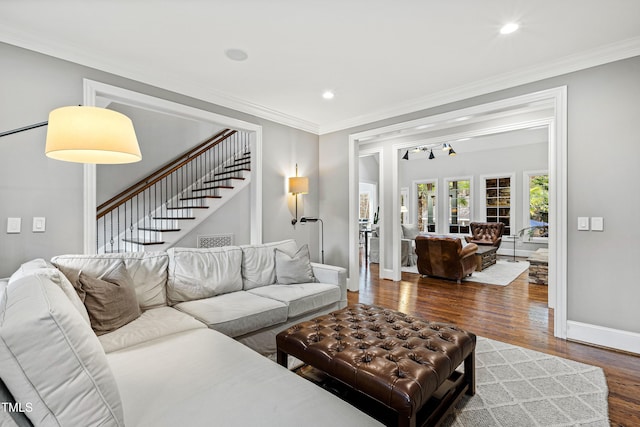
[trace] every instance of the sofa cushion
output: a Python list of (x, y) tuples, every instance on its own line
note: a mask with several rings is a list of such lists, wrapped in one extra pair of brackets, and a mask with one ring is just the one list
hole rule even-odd
[(406, 239), (414, 240), (419, 234), (419, 232), (417, 224), (403, 224), (401, 225), (402, 229), (403, 238)]
[(86, 309), (75, 288), (65, 275), (53, 266), (42, 259), (34, 259), (34, 260), (24, 263), (21, 266), (11, 277), (9, 282), (13, 282), (28, 275), (41, 275), (47, 278), (59, 286), (75, 308), (81, 315), (87, 324), (91, 323)]
[(247, 290), (272, 284), (276, 282), (275, 259), (275, 248), (292, 255), (297, 249), (297, 243), (293, 240), (282, 241), (255, 245), (245, 245), (241, 246), (243, 253), (242, 267), (243, 289)]
[(194, 427), (217, 426), (290, 426), (323, 427), (329, 426), (374, 427), (383, 425), (346, 402), (234, 340), (215, 331), (199, 329), (177, 334), (107, 355), (123, 398), (125, 416), (128, 426), (167, 427), (185, 426)]
[(194, 317), (204, 323), (209, 327), (231, 337), (235, 337), (286, 321), (288, 308), (286, 304), (275, 300), (258, 296), (245, 291), (240, 291), (209, 298), (180, 303), (173, 307)]
[(135, 252), (131, 253), (101, 254), (97, 255), (63, 255), (52, 258), (52, 263), (66, 274), (71, 270), (82, 271), (89, 276), (98, 278), (120, 261), (124, 261), (127, 271), (133, 280), (139, 305), (142, 310), (167, 305), (166, 291), (168, 260), (167, 252)]
[(169, 300), (173, 303), (189, 301), (242, 290), (241, 266), (242, 262), (242, 250), (235, 246), (202, 249), (188, 248), (171, 248), (167, 251), (169, 258), (169, 272), (167, 286), (167, 293)]
[(318, 283), (299, 283), (301, 284), (280, 285), (278, 284), (254, 289), (247, 292), (263, 297), (268, 298), (285, 303), (288, 307), (288, 317), (298, 316), (337, 302), (341, 300), (341, 294), (340, 287), (332, 284)]
[(8, 286), (0, 304), (0, 375), (17, 402), (33, 404), (29, 417), (34, 425), (81, 425), (124, 426), (122, 406), (118, 389), (98, 339), (59, 287), (45, 276), (35, 274), (18, 279)]
[(288, 284), (312, 282), (315, 281), (310, 261), (308, 245), (305, 244), (301, 247), (293, 254), (288, 253), (279, 249), (275, 249), (275, 262), (276, 282), (279, 284)]
[(91, 321), (91, 326), (98, 336), (117, 329), (136, 319), (142, 314), (137, 301), (134, 285), (122, 261), (121, 261), (98, 278), (91, 277), (81, 272), (78, 280), (80, 284), (78, 292), (86, 307)]
[(110, 333), (99, 336), (99, 340), (106, 353), (112, 352), (126, 348), (169, 335), (193, 329), (204, 328), (208, 328), (205, 324), (197, 320), (193, 317), (173, 308), (164, 306), (145, 311), (139, 318)]

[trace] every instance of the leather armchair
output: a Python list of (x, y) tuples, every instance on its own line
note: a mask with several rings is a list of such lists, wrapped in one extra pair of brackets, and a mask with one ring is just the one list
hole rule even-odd
[(463, 247), (460, 239), (456, 237), (429, 235), (418, 235), (415, 240), (417, 259), (417, 266), (419, 274), (455, 280), (459, 284), (463, 278), (471, 275), (476, 268), (476, 263), (475, 254), (478, 248), (476, 244), (470, 243)]
[(478, 245), (485, 245), (499, 247), (501, 243), (501, 238), (504, 232), (504, 224), (500, 222), (494, 223), (471, 222), (470, 224), (471, 236), (464, 236), (467, 243), (474, 243)]

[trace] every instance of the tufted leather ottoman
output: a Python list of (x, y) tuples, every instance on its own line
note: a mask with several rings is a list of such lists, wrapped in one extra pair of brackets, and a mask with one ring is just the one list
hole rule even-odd
[[(435, 425), (444, 417), (463, 394), (473, 395), (475, 391), (475, 354), (476, 336), (447, 324), (430, 322), (395, 311), (379, 307), (357, 304), (296, 325), (278, 334), (276, 338), (278, 363), (287, 367), (287, 355), (291, 355), (320, 370), (356, 391), (394, 411), (399, 426)], [(455, 369), (464, 362), (464, 375)]]

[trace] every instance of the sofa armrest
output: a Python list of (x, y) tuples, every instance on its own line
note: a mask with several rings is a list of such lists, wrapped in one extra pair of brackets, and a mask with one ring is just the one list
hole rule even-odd
[(347, 287), (346, 282), (347, 274), (347, 270), (341, 267), (317, 263), (311, 263), (314, 275), (319, 282), (337, 285), (340, 287), (341, 295), (341, 300), (340, 304), (341, 308), (347, 305)]
[(461, 249), (460, 254), (460, 258), (463, 259), (470, 256), (474, 255), (476, 253), (478, 246), (474, 243), (469, 243)]

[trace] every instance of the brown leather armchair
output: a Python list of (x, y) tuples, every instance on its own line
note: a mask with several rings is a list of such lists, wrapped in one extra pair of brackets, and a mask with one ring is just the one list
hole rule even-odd
[(474, 243), (478, 245), (485, 245), (499, 247), (501, 243), (501, 238), (504, 232), (504, 224), (500, 222), (494, 223), (471, 222), (470, 225), (471, 236), (465, 236), (465, 240), (469, 243)]
[(455, 280), (460, 283), (463, 278), (471, 275), (476, 268), (476, 263), (475, 254), (477, 250), (477, 244), (470, 243), (463, 247), (460, 239), (456, 237), (429, 235), (420, 235), (415, 238), (418, 271), (421, 275), (425, 275)]

